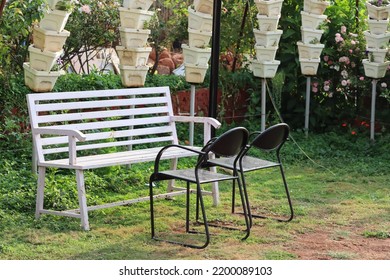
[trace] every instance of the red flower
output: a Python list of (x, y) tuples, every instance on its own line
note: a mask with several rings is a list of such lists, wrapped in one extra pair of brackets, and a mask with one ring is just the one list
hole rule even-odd
[(351, 131), (352, 136), (353, 135), (356, 135), (357, 133), (357, 132), (353, 130), (354, 131)]

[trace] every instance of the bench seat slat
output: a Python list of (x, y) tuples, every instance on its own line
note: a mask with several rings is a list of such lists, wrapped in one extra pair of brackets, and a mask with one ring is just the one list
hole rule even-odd
[[(64, 159), (41, 162), (40, 164), (41, 166), (61, 168), (80, 169), (84, 170), (87, 169), (91, 169), (103, 167), (107, 167), (115, 165), (123, 165), (136, 163), (143, 162), (151, 162), (155, 160), (157, 154), (162, 147), (158, 147), (154, 148), (120, 152), (109, 154), (96, 155), (83, 157), (78, 157), (76, 165), (69, 165), (69, 159)], [(163, 154), (162, 159), (168, 159), (192, 156), (197, 156), (198, 154), (185, 150), (177, 148), (172, 148), (167, 150)], [(199, 151), (202, 149), (199, 147), (190, 147)]]
[(36, 104), (35, 107), (37, 112), (55, 111), (62, 110), (87, 109), (101, 108), (125, 106), (130, 106), (159, 104), (163, 104), (167, 102), (167, 97), (145, 97), (143, 98), (138, 98), (116, 99), (110, 99), (91, 101), (62, 102), (58, 103)]

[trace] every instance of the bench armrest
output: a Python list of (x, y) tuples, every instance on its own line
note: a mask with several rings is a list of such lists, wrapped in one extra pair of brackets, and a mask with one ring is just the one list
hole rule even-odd
[(217, 120), (213, 118), (209, 117), (205, 117), (185, 116), (171, 116), (171, 121), (178, 122), (186, 122), (203, 123), (204, 125), (204, 145), (206, 145), (211, 138), (211, 125), (215, 128), (219, 128), (222, 124)]
[(206, 123), (214, 127), (215, 128), (219, 128), (221, 125), (221, 123), (217, 120), (213, 118), (209, 117), (205, 117), (187, 116), (171, 116), (171, 120), (173, 121), (184, 122)]
[(66, 129), (44, 128), (37, 128), (33, 130), (34, 135), (35, 134), (47, 134), (64, 136), (68, 136), (69, 141), (68, 145), (69, 149), (69, 163), (70, 165), (74, 165), (76, 164), (77, 156), (76, 139), (80, 141), (84, 141), (86, 140), (86, 136), (81, 132), (77, 130)]
[(64, 129), (44, 128), (37, 128), (33, 129), (33, 131), (34, 134), (50, 134), (54, 135), (67, 136), (74, 137), (80, 141), (84, 141), (86, 140), (86, 136), (81, 132), (77, 130)]

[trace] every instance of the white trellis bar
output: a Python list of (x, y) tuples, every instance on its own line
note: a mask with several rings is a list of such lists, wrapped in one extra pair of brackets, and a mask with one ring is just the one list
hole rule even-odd
[(306, 95), (305, 118), (305, 125), (304, 127), (306, 137), (308, 135), (309, 125), (310, 106), (310, 95), (311, 77), (309, 76), (307, 77), (306, 86)]

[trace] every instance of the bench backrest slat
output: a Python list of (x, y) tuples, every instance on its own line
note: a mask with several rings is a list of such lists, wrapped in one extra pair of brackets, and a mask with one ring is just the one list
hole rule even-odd
[[(154, 127), (139, 129), (110, 132), (104, 132), (94, 133), (88, 134), (87, 141), (92, 141), (106, 139), (114, 139), (124, 137), (133, 137), (150, 135), (165, 134), (169, 133), (172, 129), (168, 126), (157, 126), (159, 127)], [(56, 137), (42, 138), (41, 140), (42, 146), (63, 144), (68, 142), (68, 136), (60, 136)]]
[[(162, 142), (167, 142), (172, 141), (172, 137), (168, 136), (167, 137), (153, 138), (140, 139), (123, 141), (121, 142), (114, 142), (85, 145), (79, 145), (77, 148), (78, 152), (79, 151), (94, 149), (101, 149), (106, 148), (117, 147), (125, 145), (128, 146), (140, 144), (146, 144)], [(64, 153), (68, 151), (68, 147), (60, 147), (62, 148), (47, 149), (43, 150), (43, 154), (45, 154)]]
[(161, 106), (157, 107), (152, 107), (129, 109), (121, 109), (105, 110), (99, 111), (66, 113), (62, 114), (51, 115), (37, 116), (37, 123), (52, 123), (60, 121), (61, 122), (67, 121), (88, 120), (93, 119), (112, 118), (130, 116), (136, 117), (137, 116), (149, 114), (168, 114), (167, 106)]
[[(136, 88), (130, 89), (51, 93), (27, 94), (32, 130), (42, 127), (79, 130), (86, 135), (86, 141), (77, 143), (77, 151), (93, 150), (94, 153), (105, 152), (104, 148), (138, 145), (154, 143), (178, 143), (175, 124), (172, 120), (173, 112), (169, 87), (155, 87), (153, 88)], [(53, 135), (39, 135), (34, 138), (39, 160), (45, 160), (41, 155), (64, 153), (61, 157), (66, 159), (68, 150), (68, 137)]]

